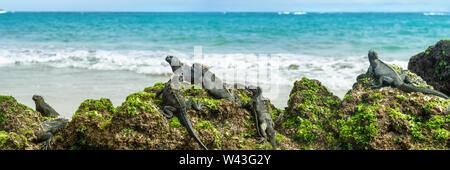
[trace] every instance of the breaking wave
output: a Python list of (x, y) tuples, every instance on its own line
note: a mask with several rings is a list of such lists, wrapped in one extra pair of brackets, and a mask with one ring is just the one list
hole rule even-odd
[[(357, 75), (366, 71), (369, 64), (366, 56), (331, 57), (311, 56), (307, 55), (283, 53), (273, 54), (254, 54), (234, 53), (228, 54), (206, 53), (201, 57), (196, 57), (191, 53), (185, 53), (177, 51), (141, 51), (137, 50), (119, 51), (97, 50), (72, 50), (66, 49), (52, 50), (48, 49), (44, 50), (27, 49), (5, 50), (0, 49), (0, 66), (23, 65), (40, 65), (59, 68), (77, 68), (93, 70), (120, 70), (153, 75), (171, 75), (170, 65), (166, 63), (164, 59), (168, 55), (174, 55), (179, 57), (184, 63), (191, 64), (196, 62), (208, 65), (213, 72), (227, 82), (254, 83), (261, 85), (292, 85), (293, 81), (301, 79), (303, 76), (321, 81), (324, 85), (328, 87), (339, 96), (343, 96), (348, 89), (350, 89)], [(407, 65), (407, 61), (403, 61), (395, 60), (387, 63), (397, 64), (405, 69)]]
[(448, 13), (436, 12), (427, 12), (423, 13), (423, 15), (428, 16), (433, 16), (438, 15), (436, 16), (450, 15)]
[(297, 15), (306, 15), (308, 13), (306, 12), (295, 12), (292, 14)]
[(305, 15), (308, 13), (306, 12), (299, 11), (297, 12), (293, 12), (286, 11), (282, 12), (278, 12), (278, 15), (292, 15), (290, 14), (295, 15)]

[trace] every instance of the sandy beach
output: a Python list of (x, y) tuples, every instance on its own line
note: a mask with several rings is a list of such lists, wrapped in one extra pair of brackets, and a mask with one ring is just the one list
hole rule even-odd
[(83, 69), (65, 68), (61, 69), (48, 67), (24, 66), (20, 67), (0, 67), (0, 77), (8, 77), (8, 81), (4, 81), (0, 90), (0, 94), (13, 96), (20, 102), (25, 104), (33, 108), (35, 107), (34, 101), (31, 99), (34, 94), (38, 94), (43, 96), (46, 102), (50, 103), (63, 117), (70, 118), (74, 114), (80, 103), (87, 99), (92, 99), (109, 98), (116, 107), (121, 104), (129, 94), (143, 90), (145, 87), (152, 86), (154, 83), (164, 81), (168, 77), (162, 77), (148, 76), (125, 71), (91, 71)]
[[(157, 76), (153, 75), (139, 74), (129, 71), (95, 71), (83, 69), (71, 68), (58, 68), (38, 66), (13, 66), (9, 67), (0, 67), (0, 77), (8, 77), (8, 81), (1, 82), (0, 94), (5, 95), (10, 95), (16, 98), (19, 102), (31, 107), (35, 107), (34, 101), (31, 99), (34, 94), (38, 94), (43, 96), (46, 102), (50, 103), (64, 118), (71, 118), (82, 102), (87, 99), (92, 99), (109, 98), (112, 102), (114, 106), (120, 106), (125, 99), (129, 94), (137, 92), (158, 82), (166, 82), (170, 76)], [(268, 98), (277, 106), (281, 108), (287, 106), (287, 102), (291, 87), (287, 86), (282, 86), (276, 90), (272, 90), (263, 94)]]

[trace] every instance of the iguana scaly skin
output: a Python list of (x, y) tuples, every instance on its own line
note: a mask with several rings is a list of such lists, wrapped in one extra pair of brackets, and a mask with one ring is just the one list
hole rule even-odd
[(55, 134), (66, 126), (68, 122), (68, 120), (64, 118), (58, 118), (56, 119), (43, 121), (43, 131), (36, 138), (32, 140), (35, 143), (39, 143), (45, 141), (44, 146), (45, 150), (51, 149), (51, 142), (53, 142)]
[(172, 72), (173, 70), (174, 75), (183, 75), (183, 81), (203, 88), (210, 94), (216, 98), (223, 99), (227, 99), (231, 101), (236, 100), (239, 105), (241, 102), (238, 97), (230, 92), (223, 81), (210, 71), (206, 65), (195, 63), (190, 66), (183, 63), (177, 57), (173, 56), (166, 56), (166, 60), (171, 66)]
[(204, 79), (203, 70), (205, 68), (207, 68), (207, 66), (199, 63), (193, 63), (191, 69), (191, 84), (193, 84), (195, 85), (203, 88), (203, 77)]
[(37, 95), (33, 95), (32, 99), (35, 101), (36, 106), (36, 110), (42, 114), (40, 115), (47, 117), (51, 117), (55, 118), (59, 116), (59, 113), (54, 110), (50, 105), (45, 102), (42, 96)]
[(275, 131), (273, 127), (273, 121), (268, 106), (262, 96), (262, 89), (259, 87), (250, 87), (246, 89), (252, 92), (252, 96), (251, 100), (247, 103), (242, 105), (242, 107), (249, 109), (254, 115), (255, 118), (258, 135), (261, 137), (258, 142), (261, 143), (268, 141), (271, 143), (273, 149), (276, 150), (277, 144), (276, 145)]
[(176, 76), (180, 79), (173, 78), (166, 83), (164, 88), (161, 89), (156, 92), (157, 99), (162, 94), (162, 100), (164, 105), (162, 113), (166, 118), (171, 118), (175, 114), (183, 125), (187, 128), (188, 133), (206, 150), (208, 150), (206, 146), (204, 145), (195, 132), (186, 111), (188, 109), (193, 108), (196, 110), (200, 110), (200, 106), (196, 103), (195, 103), (191, 97), (186, 103), (184, 94), (179, 91), (179, 87), (177, 83), (182, 82), (182, 76)]
[(375, 50), (370, 50), (368, 55), (370, 64), (370, 66), (365, 76), (359, 76), (358, 79), (366, 77), (372, 74), (375, 78), (375, 82), (370, 85), (373, 88), (377, 88), (389, 85), (400, 89), (407, 92), (421, 92), (426, 94), (430, 94), (442, 97), (449, 100), (449, 97), (442, 93), (436, 90), (425, 88), (417, 87), (410, 85), (411, 81), (407, 75), (403, 74), (399, 75), (393, 68), (379, 59), (377, 54)]
[[(210, 68), (198, 64), (197, 63), (193, 64), (193, 69), (197, 70), (201, 67), (202, 77), (203, 75), (202, 82), (202, 87), (210, 94), (216, 98), (223, 99), (227, 99), (230, 101), (235, 101), (239, 104), (241, 104), (239, 97), (232, 93), (230, 91), (227, 87), (226, 83), (225, 83), (212, 72), (208, 69)], [(197, 72), (199, 71), (194, 71)]]
[(183, 81), (188, 83), (196, 85), (200, 87), (202, 86), (202, 74), (201, 70), (195, 70), (193, 66), (187, 65), (181, 62), (178, 57), (172, 56), (167, 56), (165, 60), (170, 64), (172, 71), (174, 74), (175, 75), (182, 75), (183, 77)]

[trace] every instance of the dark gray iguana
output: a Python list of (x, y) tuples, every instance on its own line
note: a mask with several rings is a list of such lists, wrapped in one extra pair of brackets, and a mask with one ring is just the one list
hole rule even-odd
[(193, 71), (194, 71), (192, 67), (181, 62), (178, 57), (172, 56), (167, 56), (165, 59), (170, 65), (173, 73), (176, 75), (183, 75), (183, 81), (192, 84), (199, 86), (201, 86), (201, 72), (196, 75), (195, 75)]
[[(162, 100), (164, 105), (162, 113), (166, 118), (171, 118), (175, 114), (180, 121), (182, 125), (186, 127), (189, 134), (194, 137), (195, 140), (206, 150), (208, 150), (206, 146), (204, 145), (195, 132), (189, 118), (187, 114), (187, 109), (193, 108), (196, 110), (200, 110), (200, 106), (191, 98), (186, 103), (185, 98), (183, 93), (179, 91), (179, 85), (178, 83), (182, 82), (183, 76), (175, 76), (165, 84), (165, 87), (157, 91), (156, 92), (156, 99), (162, 94)], [(179, 78), (178, 80), (175, 78)]]
[(370, 85), (373, 88), (378, 88), (383, 86), (390, 85), (400, 89), (407, 92), (421, 92), (427, 94), (431, 94), (442, 97), (449, 100), (449, 97), (442, 93), (438, 91), (432, 89), (417, 87), (410, 85), (413, 81), (405, 74), (400, 75), (390, 66), (379, 59), (377, 54), (375, 50), (370, 50), (368, 54), (370, 65), (368, 70), (366, 74), (362, 76), (358, 76), (357, 79), (364, 78), (373, 75), (376, 81)]
[(180, 61), (177, 57), (171, 56), (167, 56), (165, 60), (170, 64), (174, 75), (183, 75), (183, 81), (192, 84), (199, 86), (206, 90), (210, 94), (216, 98), (223, 99), (227, 99), (231, 101), (236, 100), (239, 105), (241, 102), (237, 96), (233, 94), (226, 88), (226, 84), (219, 78), (213, 73), (209, 70), (207, 66), (197, 63), (195, 63), (191, 66), (185, 64)]
[(211, 72), (207, 66), (196, 63), (194, 63), (193, 66), (194, 73), (201, 72), (198, 70), (201, 70), (202, 80), (202, 87), (210, 94), (216, 98), (223, 99), (227, 99), (231, 101), (235, 101), (240, 104), (241, 102), (237, 96), (235, 94), (231, 93), (229, 89), (227, 89), (227, 85), (219, 78), (212, 72)]
[(51, 149), (50, 146), (51, 146), (51, 142), (53, 142), (55, 134), (66, 126), (68, 122), (68, 120), (64, 118), (56, 118), (58, 119), (48, 120), (47, 120), (42, 123), (43, 125), (43, 130), (35, 139), (31, 140), (35, 143), (45, 142), (44, 144), (45, 150)]
[(260, 137), (260, 138), (257, 143), (262, 143), (268, 140), (271, 144), (273, 149), (276, 150), (277, 144), (276, 145), (275, 131), (273, 127), (273, 121), (271, 116), (270, 111), (262, 96), (262, 89), (259, 87), (253, 87), (251, 86), (247, 88), (247, 90), (252, 92), (252, 96), (250, 101), (247, 103), (242, 105), (243, 108), (246, 108), (250, 110), (254, 115), (256, 123), (257, 131), (257, 132)]
[(37, 95), (33, 95), (32, 99), (35, 101), (36, 107), (36, 111), (40, 112), (42, 116), (49, 117), (54, 117), (54, 118), (59, 116), (59, 113), (55, 111), (52, 107), (45, 102), (42, 96)]

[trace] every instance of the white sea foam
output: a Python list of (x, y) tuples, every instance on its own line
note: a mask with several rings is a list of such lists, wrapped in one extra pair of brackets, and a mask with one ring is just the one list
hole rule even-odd
[(297, 15), (303, 15), (307, 14), (307, 12), (303, 12), (299, 11), (301, 12), (295, 12), (292, 14)]
[(289, 11), (286, 11), (282, 12), (278, 12), (279, 15), (289, 15), (291, 13)]
[[(339, 96), (342, 97), (355, 81), (357, 75), (366, 71), (369, 64), (366, 56), (328, 57), (312, 56), (296, 54), (250, 54), (236, 53), (228, 54), (206, 53), (201, 57), (194, 58), (193, 54), (176, 51), (139, 51), (135, 50), (123, 51), (89, 50), (76, 50), (70, 49), (48, 50), (37, 50), (25, 49), (7, 50), (0, 49), (0, 66), (11, 65), (41, 65), (59, 68), (78, 68), (96, 70), (121, 70), (153, 75), (171, 75), (171, 69), (164, 59), (168, 55), (178, 56), (184, 63), (191, 64), (196, 62), (208, 65), (210, 70), (227, 82), (238, 82), (244, 84), (256, 84), (267, 87), (275, 87), (270, 90), (276, 90), (277, 85), (285, 86), (290, 85), (296, 80), (306, 77), (319, 80)], [(407, 61), (396, 61), (387, 62), (396, 64), (404, 68), (407, 66)]]
[(12, 59), (2, 57), (0, 55), (0, 66), (10, 64), (14, 62), (11, 60)]
[(426, 12), (424, 13), (423, 14), (423, 15), (428, 16), (433, 16), (438, 15), (439, 16), (446, 15), (450, 15), (448, 13), (436, 12)]
[(304, 15), (308, 13), (306, 12), (299, 11), (297, 12), (293, 12), (286, 11), (282, 12), (278, 12), (278, 15), (292, 15), (290, 14), (295, 15)]

